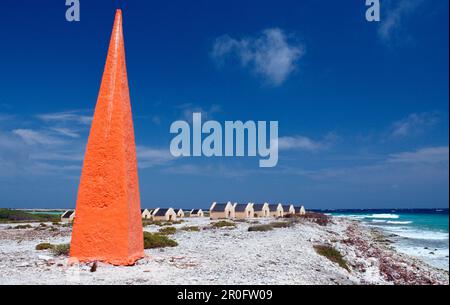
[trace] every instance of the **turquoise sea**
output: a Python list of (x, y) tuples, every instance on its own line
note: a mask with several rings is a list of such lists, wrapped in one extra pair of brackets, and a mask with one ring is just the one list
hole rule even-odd
[(384, 209), (382, 210), (333, 210), (321, 211), (337, 217), (344, 217), (361, 221), (366, 226), (379, 228), (389, 235), (389, 239), (393, 241), (393, 246), (399, 251), (419, 258), (433, 266), (447, 270), (449, 270), (449, 209), (416, 209), (412, 210), (398, 209)]

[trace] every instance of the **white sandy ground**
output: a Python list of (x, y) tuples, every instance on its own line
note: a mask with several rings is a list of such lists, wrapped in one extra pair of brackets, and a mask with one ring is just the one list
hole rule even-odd
[[(249, 223), (237, 222), (237, 228), (207, 229), (200, 232), (187, 232), (180, 230), (171, 237), (178, 242), (179, 246), (172, 248), (145, 250), (146, 257), (130, 267), (118, 267), (99, 263), (96, 272), (90, 272), (90, 265), (67, 267), (67, 259), (63, 257), (55, 257), (48, 251), (36, 251), (35, 246), (43, 241), (55, 244), (70, 242), (71, 228), (60, 228), (56, 231), (27, 229), (23, 230), (7, 229), (8, 225), (0, 225), (0, 284), (195, 284), (201, 285), (222, 284), (389, 284), (394, 282), (380, 271), (380, 259), (363, 253), (355, 247), (343, 241), (349, 238), (348, 227), (356, 228), (355, 234), (374, 247), (382, 249), (382, 256), (390, 257), (393, 265), (398, 264), (413, 275), (424, 274), (432, 279), (435, 284), (448, 284), (449, 272), (433, 268), (413, 258), (397, 253), (388, 246), (373, 242), (373, 233), (353, 222), (342, 219), (334, 219), (333, 224), (323, 227), (306, 221), (297, 224), (292, 228), (281, 228), (266, 232), (248, 232)], [(351, 273), (316, 253), (312, 245), (325, 243), (332, 245), (340, 251), (351, 266)], [(192, 218), (174, 227), (193, 226), (208, 227), (211, 222), (208, 218)], [(146, 231), (155, 232), (160, 228), (156, 226), (144, 227)], [(263, 223), (270, 220), (258, 220)]]

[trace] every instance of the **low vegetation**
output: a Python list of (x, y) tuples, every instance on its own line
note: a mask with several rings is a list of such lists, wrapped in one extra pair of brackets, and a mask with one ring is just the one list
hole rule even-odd
[(17, 225), (13, 227), (9, 228), (12, 229), (29, 229), (34, 228), (30, 225), (28, 224), (24, 225)]
[(288, 228), (293, 226), (294, 225), (293, 222), (281, 221), (283, 222), (271, 222), (270, 225), (271, 227), (276, 228)]
[(35, 214), (19, 210), (0, 208), (0, 223), (4, 223), (25, 222), (57, 222), (61, 219), (59, 215), (51, 214), (45, 214), (43, 213)]
[(159, 233), (165, 235), (172, 235), (176, 233), (176, 228), (174, 227), (166, 227), (159, 229)]
[(170, 247), (174, 247), (178, 245), (179, 244), (175, 241), (169, 238), (165, 235), (159, 234), (161, 233), (156, 233), (144, 232), (144, 248), (147, 249), (159, 248)]
[(329, 225), (327, 224), (331, 222), (330, 217), (324, 214), (320, 213), (311, 212), (307, 212), (305, 215), (301, 215), (300, 218), (301, 219), (305, 219), (311, 222), (316, 223), (319, 225), (324, 226)]
[(70, 244), (61, 244), (57, 245), (54, 245), (52, 249), (53, 254), (59, 256), (68, 256), (70, 251)]
[(176, 224), (180, 224), (184, 222), (183, 220), (169, 221), (163, 222), (165, 221), (158, 221), (145, 219), (145, 221), (143, 218), (142, 222), (144, 227), (147, 226), (153, 225), (160, 226), (171, 226)]
[(199, 232), (200, 230), (201, 229), (197, 226), (188, 226), (181, 228), (181, 230), (195, 232)]
[(273, 230), (273, 227), (271, 225), (267, 224), (262, 224), (264, 225), (258, 225), (250, 226), (248, 229), (249, 232), (260, 232), (269, 231)]
[(331, 261), (338, 264), (341, 267), (345, 269), (350, 272), (350, 268), (349, 268), (347, 263), (339, 251), (334, 248), (330, 246), (324, 245), (315, 245), (314, 248), (317, 253), (327, 258)]
[(223, 221), (214, 222), (212, 225), (213, 228), (217, 228), (230, 227), (236, 227), (236, 223), (228, 221), (222, 220)]
[(51, 250), (53, 247), (53, 245), (49, 243), (41, 243), (39, 244), (34, 248), (39, 251), (46, 250)]
[(70, 244), (61, 244), (55, 245), (48, 243), (40, 243), (34, 248), (39, 251), (46, 250), (51, 250), (54, 255), (59, 256), (68, 256), (69, 254), (70, 248)]

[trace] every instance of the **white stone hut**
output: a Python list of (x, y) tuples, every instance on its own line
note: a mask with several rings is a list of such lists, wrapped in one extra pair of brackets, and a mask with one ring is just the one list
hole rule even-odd
[(283, 213), (284, 214), (282, 205), (280, 203), (278, 204), (269, 204), (270, 216), (272, 217), (279, 218), (283, 217)]
[(238, 219), (242, 219), (253, 218), (255, 213), (253, 207), (253, 203), (241, 204), (235, 203), (234, 207), (235, 213), (235, 218)]
[(224, 203), (220, 203), (214, 202), (211, 207), (210, 210), (210, 219), (214, 220), (215, 219), (233, 219), (235, 218), (235, 214), (234, 205), (230, 202)]
[(173, 208), (159, 208), (155, 209), (152, 215), (152, 217), (154, 221), (173, 221), (177, 220), (177, 215), (174, 210)]

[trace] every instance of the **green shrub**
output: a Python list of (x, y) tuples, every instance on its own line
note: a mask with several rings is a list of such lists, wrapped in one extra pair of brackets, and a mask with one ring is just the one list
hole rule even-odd
[(178, 245), (179, 244), (175, 241), (169, 238), (165, 235), (163, 235), (159, 233), (154, 233), (144, 232), (144, 248), (147, 249), (159, 248), (170, 247), (174, 247)]
[(49, 243), (42, 243), (38, 244), (35, 248), (35, 249), (40, 251), (43, 250), (53, 249), (53, 245)]
[(330, 246), (324, 245), (315, 245), (314, 248), (317, 253), (327, 258), (331, 261), (338, 264), (341, 267), (345, 269), (350, 272), (350, 268), (349, 268), (347, 263), (339, 251), (334, 248)]
[(219, 221), (212, 224), (212, 227), (215, 228), (232, 227), (236, 227), (236, 224), (235, 223), (223, 220), (221, 221)]
[(199, 232), (200, 230), (201, 229), (197, 226), (187, 226), (180, 229), (186, 231), (190, 231)]
[(142, 221), (143, 223), (144, 228), (146, 226), (154, 225), (159, 226), (163, 226), (163, 223), (160, 221), (148, 220), (144, 220)]
[(180, 224), (184, 222), (184, 220), (177, 220), (173, 221), (168, 221), (163, 223), (164, 226), (171, 225)]
[(273, 230), (273, 227), (270, 225), (253, 225), (255, 226), (250, 226), (248, 229), (249, 232), (260, 232), (269, 231)]
[(53, 254), (59, 256), (65, 256), (69, 255), (70, 249), (70, 244), (60, 244), (58, 245), (54, 245), (52, 249)]
[(159, 233), (165, 235), (172, 235), (176, 233), (176, 228), (174, 227), (166, 227), (159, 229)]

